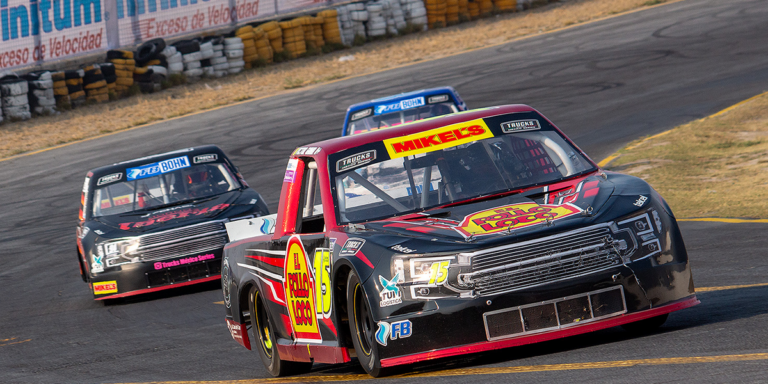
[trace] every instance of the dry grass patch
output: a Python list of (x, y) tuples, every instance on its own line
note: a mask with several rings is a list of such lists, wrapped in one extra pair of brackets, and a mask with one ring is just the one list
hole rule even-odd
[(768, 92), (719, 116), (698, 120), (676, 128), (663, 136), (637, 141), (618, 153), (620, 157), (609, 164), (608, 169), (631, 174), (645, 179), (664, 196), (678, 217), (725, 217), (768, 218)]
[[(210, 79), (194, 84), (170, 89), (154, 94), (142, 95), (105, 104), (73, 110), (57, 116), (41, 117), (29, 121), (6, 124), (0, 127), (0, 158), (125, 129), (144, 124), (257, 97), (274, 95), (289, 89), (304, 87), (337, 79), (360, 75), (415, 62), (443, 57), (459, 52), (498, 44), (524, 36), (552, 30), (645, 6), (648, 0), (572, 0), (554, 3), (522, 13), (506, 14), (456, 26), (367, 44), (363, 46), (326, 55), (278, 64), (217, 80)], [(338, 57), (353, 54), (356, 60), (339, 62)]]

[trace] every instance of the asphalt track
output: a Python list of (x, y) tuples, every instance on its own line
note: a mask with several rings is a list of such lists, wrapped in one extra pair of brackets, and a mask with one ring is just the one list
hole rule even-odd
[[(234, 380), (267, 378), (256, 353), (247, 351), (232, 341), (224, 324), (220, 293), (215, 284), (157, 294), (108, 306), (93, 301), (85, 283), (80, 282), (75, 256), (75, 223), (83, 177), (89, 168), (173, 149), (215, 142), (231, 155), (253, 187), (260, 191), (274, 211), (288, 152), (299, 145), (337, 135), (347, 104), (412, 89), (447, 84), (457, 88), (471, 107), (523, 102), (535, 107), (549, 117), (595, 159), (601, 159), (630, 141), (710, 114), (768, 89), (768, 0), (687, 0), (461, 55), (324, 85), (163, 123), (0, 163), (0, 234), (0, 382), (60, 383)], [(767, 236), (768, 224), (683, 222), (682, 227), (698, 288), (758, 284), (756, 286), (700, 292), (701, 305), (674, 314), (658, 334), (634, 337), (617, 328), (557, 341), (414, 367), (412, 372), (430, 372), (386, 381), (408, 383), (513, 381), (536, 382), (700, 382), (765, 382), (768, 369), (768, 285)], [(356, 379), (362, 371), (354, 363), (337, 367), (317, 366), (310, 376), (335, 374), (337, 379)], [(532, 369), (544, 365), (552, 369)]]

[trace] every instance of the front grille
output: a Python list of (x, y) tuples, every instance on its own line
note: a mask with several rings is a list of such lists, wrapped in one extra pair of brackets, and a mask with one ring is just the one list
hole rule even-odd
[(149, 288), (171, 284), (175, 283), (184, 282), (220, 274), (221, 264), (221, 259), (216, 259), (208, 261), (183, 265), (146, 273), (147, 281), (147, 287)]
[(215, 250), (223, 247), (228, 241), (224, 221), (213, 221), (146, 235), (139, 236), (139, 247), (125, 256), (129, 258), (137, 258), (142, 262), (158, 260)]
[(490, 312), (483, 314), (487, 337), (489, 341), (540, 332), (555, 330), (586, 323), (626, 313), (626, 305), (622, 286), (616, 286), (569, 297)]
[(614, 237), (608, 223), (538, 239), (468, 254), (471, 258), (472, 272), (459, 277), (459, 280), (471, 283), (478, 294), (487, 295), (509, 292), (563, 280), (611, 268), (621, 263), (621, 257), (617, 251), (623, 246)]

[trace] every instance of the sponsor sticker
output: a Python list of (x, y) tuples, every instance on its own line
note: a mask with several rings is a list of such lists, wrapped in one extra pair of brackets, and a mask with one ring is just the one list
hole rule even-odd
[(386, 113), (395, 112), (408, 109), (419, 107), (425, 105), (425, 101), (424, 97), (418, 97), (410, 99), (402, 100), (396, 103), (379, 105), (375, 107), (375, 115), (380, 115)]
[(488, 235), (504, 231), (517, 229), (565, 218), (580, 213), (582, 209), (569, 203), (559, 205), (539, 204), (529, 202), (498, 207), (474, 213), (465, 217), (454, 229), (465, 237)]
[(247, 330), (245, 324), (237, 323), (230, 319), (226, 319), (227, 326), (233, 339), (246, 348), (250, 350), (251, 348), (249, 339), (247, 335)]
[(416, 250), (403, 246), (399, 244), (394, 246), (393, 246), (389, 249), (391, 249), (397, 252), (404, 253), (408, 254), (416, 252)]
[(428, 103), (431, 104), (443, 102), (450, 100), (448, 95), (435, 95), (437, 96), (432, 96), (428, 98)]
[(290, 320), (296, 342), (313, 343), (321, 343), (322, 339), (317, 322), (315, 291), (316, 287), (314, 277), (310, 270), (310, 261), (299, 237), (294, 235), (289, 239), (284, 267), (285, 275), (284, 288)]
[(104, 256), (101, 252), (98, 252), (98, 254), (93, 255), (93, 260), (91, 264), (91, 272), (98, 273), (100, 273), (104, 271), (104, 266), (103, 262)]
[(284, 182), (288, 182), (293, 183), (295, 180), (296, 170), (298, 166), (298, 159), (290, 159), (287, 166), (284, 178)]
[(535, 119), (528, 119), (524, 120), (519, 120), (507, 122), (501, 124), (502, 131), (505, 133), (511, 133), (524, 131), (537, 130), (541, 129), (539, 121)]
[(118, 291), (117, 285), (116, 281), (106, 281), (102, 282), (93, 282), (93, 290), (95, 295), (117, 293)]
[(198, 155), (193, 158), (193, 162), (197, 164), (198, 163), (203, 163), (212, 162), (218, 160), (218, 155), (216, 154), (204, 154), (202, 155)]
[(392, 159), (418, 154), (430, 152), (472, 142), (483, 139), (489, 138), (494, 136), (482, 118), (443, 127), (405, 136), (388, 139), (383, 141), (388, 153)]
[(155, 270), (157, 270), (184, 265), (202, 261), (211, 260), (215, 258), (214, 254), (204, 254), (206, 255), (201, 255), (183, 258), (166, 262), (162, 261), (156, 262), (153, 265)]
[(174, 158), (134, 168), (128, 168), (126, 171), (128, 180), (137, 180), (173, 171), (178, 169), (185, 168), (190, 166), (187, 156), (183, 156)]
[(371, 107), (363, 110), (356, 112), (355, 113), (351, 115), (350, 120), (353, 121), (358, 120), (371, 115), (372, 111)]
[(376, 150), (371, 150), (352, 155), (344, 158), (337, 161), (336, 166), (337, 172), (341, 172), (358, 167), (359, 166), (370, 163), (376, 159)]
[(97, 186), (105, 185), (106, 184), (121, 180), (122, 178), (122, 172), (118, 173), (103, 176), (97, 180)]
[(345, 242), (340, 251), (339, 256), (353, 256), (361, 249), (366, 240), (357, 238), (350, 238)]
[(380, 292), (380, 307), (385, 307), (395, 305), (402, 303), (402, 293), (397, 284), (398, 280), (400, 280), (400, 273), (398, 272), (391, 280), (387, 280), (387, 279), (380, 275), (379, 280), (382, 286), (382, 290)]
[(396, 322), (389, 323), (382, 321), (378, 322), (378, 328), (375, 335), (376, 341), (383, 346), (387, 346), (388, 340), (396, 340), (399, 338), (406, 338), (412, 336), (412, 324), (409, 319)]
[(644, 205), (648, 198), (644, 196), (640, 195), (639, 196), (639, 197), (633, 205), (638, 206), (636, 207), (641, 207)]

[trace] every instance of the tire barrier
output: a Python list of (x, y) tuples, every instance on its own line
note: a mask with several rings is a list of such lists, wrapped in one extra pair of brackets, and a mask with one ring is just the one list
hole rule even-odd
[(30, 72), (22, 76), (8, 75), (0, 77), (0, 121), (26, 119), (34, 115), (48, 115), (87, 103), (101, 103), (126, 95), (155, 92), (166, 86), (197, 80), (204, 76), (217, 78), (238, 73), (242, 70), (308, 54), (332, 51), (347, 46), (363, 44), (370, 39), (446, 26), (490, 15), (494, 13), (528, 9), (534, 0), (374, 0), (365, 2), (355, 2), (286, 20), (264, 22), (258, 25), (243, 25), (225, 36), (210, 36), (178, 41), (171, 44), (160, 38), (145, 41), (133, 51), (118, 49), (106, 51), (106, 62), (82, 67), (82, 69), (51, 72), (45, 71)]
[(22, 77), (28, 82), (28, 94), (27, 94), (30, 112), (40, 115), (49, 115), (58, 113), (56, 109), (56, 101), (54, 93), (54, 83), (52, 78), (52, 74), (48, 71), (38, 71), (28, 73)]

